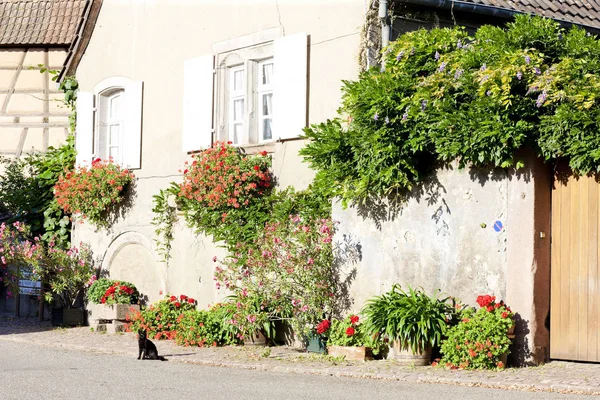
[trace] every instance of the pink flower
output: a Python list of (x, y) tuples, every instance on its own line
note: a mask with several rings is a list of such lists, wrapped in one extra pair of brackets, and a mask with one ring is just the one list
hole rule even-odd
[(257, 318), (255, 315), (249, 315), (248, 317), (247, 315), (247, 320), (251, 323), (252, 323), (256, 322)]
[(212, 259), (213, 262), (216, 262), (217, 261), (217, 257), (215, 255)]

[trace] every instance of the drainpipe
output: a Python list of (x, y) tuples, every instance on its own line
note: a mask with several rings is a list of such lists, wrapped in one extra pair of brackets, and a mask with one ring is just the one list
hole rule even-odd
[(390, 37), (390, 27), (388, 21), (388, 0), (379, 0), (379, 13), (378, 15), (380, 19), (381, 25), (381, 41), (382, 49), (386, 47), (389, 43)]

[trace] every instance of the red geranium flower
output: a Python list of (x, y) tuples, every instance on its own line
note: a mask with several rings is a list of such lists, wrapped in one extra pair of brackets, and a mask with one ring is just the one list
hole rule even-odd
[(322, 322), (317, 325), (317, 329), (316, 330), (318, 334), (322, 334), (327, 331), (330, 327), (330, 321), (328, 320), (323, 320)]
[(351, 324), (355, 325), (356, 324), (359, 322), (359, 316), (355, 315), (351, 315), (353, 316), (350, 316), (350, 320)]
[(355, 334), (355, 329), (352, 327), (348, 327), (346, 330), (346, 334), (347, 336), (351, 336)]

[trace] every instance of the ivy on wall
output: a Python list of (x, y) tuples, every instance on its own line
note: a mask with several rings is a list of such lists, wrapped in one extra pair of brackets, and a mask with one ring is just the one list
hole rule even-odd
[(461, 166), (523, 167), (523, 163), (515, 158), (516, 150), (527, 146), (532, 147), (546, 162), (566, 158), (575, 173), (584, 174), (600, 171), (600, 107), (600, 42), (580, 28), (563, 31), (556, 22), (538, 17), (519, 16), (505, 29), (483, 25), (472, 38), (463, 28), (422, 30), (404, 34), (383, 51), (383, 68), (364, 71), (356, 81), (344, 81), (340, 118), (313, 125), (305, 130), (305, 136), (312, 141), (300, 152), (317, 172), (317, 185), (330, 188), (329, 194), (341, 197), (344, 203), (362, 201), (372, 196), (382, 196), (409, 190), (427, 176), (439, 162), (458, 160)]

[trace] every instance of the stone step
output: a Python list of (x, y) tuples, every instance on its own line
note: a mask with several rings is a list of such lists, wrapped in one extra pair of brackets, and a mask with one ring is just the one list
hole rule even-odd
[(110, 321), (102, 320), (96, 320), (91, 323), (91, 327), (97, 332), (106, 332), (112, 334), (119, 332), (126, 332), (126, 321), (114, 320)]

